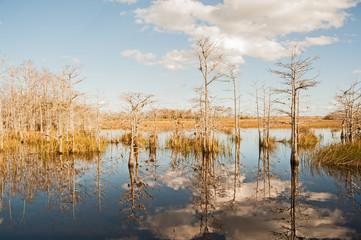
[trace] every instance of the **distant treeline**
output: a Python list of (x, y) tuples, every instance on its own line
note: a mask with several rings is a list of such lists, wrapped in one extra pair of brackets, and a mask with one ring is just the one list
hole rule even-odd
[[(195, 119), (200, 117), (200, 112), (198, 109), (194, 110), (190, 109), (187, 110), (179, 109), (157, 108), (142, 112), (142, 117), (146, 119)], [(229, 107), (215, 106), (212, 112), (212, 116), (217, 117), (233, 117), (232, 108)], [(127, 118), (129, 114), (125, 112), (118, 113), (103, 113), (103, 119), (114, 120), (118, 119)], [(251, 118), (248, 116), (239, 116), (239, 118)]]

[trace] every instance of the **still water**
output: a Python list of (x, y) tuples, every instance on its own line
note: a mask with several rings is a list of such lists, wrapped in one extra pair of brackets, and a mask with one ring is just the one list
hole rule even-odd
[[(299, 166), (291, 169), (290, 160), (290, 150), (288, 145), (280, 143), (270, 152), (258, 152), (257, 129), (243, 130), (238, 159), (234, 151), (235, 147), (228, 141), (232, 153), (206, 158), (173, 152), (165, 147), (165, 140), (171, 133), (163, 133), (159, 135), (159, 147), (155, 152), (144, 149), (139, 153), (139, 166), (128, 168), (129, 149), (121, 145), (109, 145), (105, 154), (81, 157), (51, 156), (43, 156), (29, 153), (28, 149), (22, 149), (15, 155), (1, 155), (0, 162), (0, 239), (116, 239), (120, 240), (155, 239), (288, 239), (292, 238), (329, 239), (361, 239), (361, 177), (357, 170), (333, 169), (314, 166), (306, 159), (301, 160)], [(338, 141), (338, 135), (332, 133), (330, 129), (316, 130), (316, 134), (322, 136), (320, 145)], [(289, 136), (289, 130), (272, 130), (271, 134), (280, 140)], [(219, 138), (226, 142), (229, 138), (225, 135), (220, 134)]]

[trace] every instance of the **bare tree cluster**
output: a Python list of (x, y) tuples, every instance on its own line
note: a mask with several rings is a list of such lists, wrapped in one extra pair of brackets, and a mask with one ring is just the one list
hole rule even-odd
[(31, 133), (37, 134), (39, 138), (53, 138), (58, 142), (59, 152), (63, 152), (63, 140), (71, 142), (70, 147), (67, 151), (76, 152), (75, 132), (91, 133), (96, 127), (92, 120), (96, 111), (84, 102), (80, 103), (79, 98), (80, 94), (73, 87), (84, 79), (80, 77), (80, 67), (65, 66), (60, 72), (55, 73), (46, 68), (38, 69), (32, 61), (26, 61), (18, 66), (11, 66), (4, 70), (1, 76), (0, 97), (0, 148), (3, 149), (5, 140), (18, 138), (22, 143), (28, 139)]
[(355, 81), (357, 82), (353, 82), (349, 88), (345, 90), (341, 90), (340, 93), (335, 97), (340, 106), (341, 117), (342, 121), (342, 125), (341, 140), (347, 142), (353, 142), (356, 138), (360, 137), (361, 131), (361, 116), (360, 112), (361, 102), (361, 90), (360, 81)]

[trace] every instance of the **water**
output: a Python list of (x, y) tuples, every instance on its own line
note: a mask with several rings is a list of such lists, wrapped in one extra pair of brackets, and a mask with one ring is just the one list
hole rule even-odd
[[(153, 239), (286, 239), (295, 236), (316, 239), (361, 239), (360, 174), (356, 171), (351, 172), (332, 169), (318, 168), (310, 165), (308, 161), (301, 161), (299, 167), (291, 171), (289, 145), (280, 143), (269, 155), (269, 162), (262, 152), (259, 156), (257, 141), (257, 129), (247, 129), (242, 132), (239, 164), (235, 164), (235, 154), (221, 156), (211, 159), (202, 164), (202, 158), (173, 153), (163, 147), (168, 133), (162, 133), (159, 137), (160, 147), (154, 155), (144, 149), (139, 155), (140, 166), (128, 169), (128, 149), (121, 145), (109, 145), (105, 154), (82, 157), (48, 156), (29, 155), (26, 149), (22, 149), (16, 156), (0, 156), (0, 239)], [(338, 141), (337, 135), (333, 138), (330, 130), (316, 130), (316, 135), (323, 135), (321, 145)], [(271, 134), (279, 140), (289, 136), (289, 130), (272, 130)], [(219, 137), (226, 140), (226, 134)]]

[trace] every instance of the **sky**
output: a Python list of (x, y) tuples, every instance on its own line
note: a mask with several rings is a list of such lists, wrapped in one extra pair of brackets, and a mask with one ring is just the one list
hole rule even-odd
[[(217, 42), (227, 61), (238, 65), (240, 70), (238, 81), (241, 98), (241, 111), (245, 114), (254, 114), (254, 82), (257, 81), (267, 86), (279, 87), (281, 80), (268, 70), (274, 69), (277, 61), (287, 62), (290, 52), (290, 47), (296, 45), (304, 57), (319, 56), (318, 60), (314, 62), (314, 74), (319, 74), (317, 87), (307, 90), (303, 104), (303, 115), (323, 115), (335, 110), (335, 95), (342, 89), (346, 89), (351, 82), (361, 79), (361, 0), (181, 0), (0, 0), (0, 54), (6, 57), (8, 65), (18, 65), (27, 60), (31, 60), (39, 67), (47, 67), (54, 71), (60, 71), (63, 65), (82, 65), (82, 76), (87, 78), (77, 86), (78, 90), (84, 92), (91, 98), (100, 91), (106, 110), (119, 111), (123, 108), (120, 98), (121, 94), (129, 91), (155, 95), (156, 102), (152, 106), (179, 109), (188, 109), (195, 106), (191, 99), (198, 96), (193, 89), (202, 86), (203, 80), (197, 66), (197, 60), (194, 54), (193, 45), (198, 38), (206, 36)], [(215, 104), (223, 106), (231, 106), (231, 84), (217, 81), (209, 87)]]

